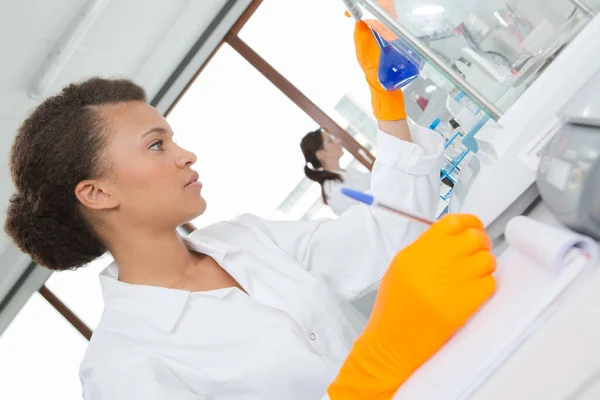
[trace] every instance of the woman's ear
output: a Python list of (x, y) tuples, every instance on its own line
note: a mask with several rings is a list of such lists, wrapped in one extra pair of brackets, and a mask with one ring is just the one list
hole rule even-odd
[(118, 201), (114, 195), (109, 189), (109, 187), (106, 183), (99, 180), (92, 180), (81, 181), (75, 188), (75, 194), (80, 203), (84, 206), (90, 209), (96, 210), (111, 209), (115, 208), (119, 205)]
[(321, 163), (325, 157), (325, 150), (321, 149), (320, 149), (315, 152), (316, 159), (317, 158)]

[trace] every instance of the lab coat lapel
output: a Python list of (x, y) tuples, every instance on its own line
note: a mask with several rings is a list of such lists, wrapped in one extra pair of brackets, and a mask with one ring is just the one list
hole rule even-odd
[[(269, 245), (256, 238), (246, 236), (244, 241), (237, 240), (238, 247), (234, 247), (214, 235), (210, 235), (209, 228), (201, 232), (196, 233), (191, 240), (186, 240), (188, 247), (196, 251), (209, 255), (236, 280), (253, 299), (259, 303), (285, 312), (304, 329), (311, 324), (312, 315), (309, 310), (312, 305), (310, 298), (318, 286), (316, 278), (307, 272), (305, 268), (293, 260), (278, 247)], [(233, 227), (228, 227), (232, 237), (238, 234)], [(221, 235), (225, 232), (221, 230)]]
[(314, 288), (315, 279), (304, 270), (288, 269), (286, 263), (280, 263), (279, 266), (270, 264), (273, 260), (269, 257), (268, 263), (263, 257), (259, 258), (251, 252), (241, 252), (225, 258), (222, 266), (236, 279), (254, 300), (261, 304), (278, 309), (286, 313), (303, 327), (308, 326), (311, 313), (306, 309), (310, 307), (308, 297)]

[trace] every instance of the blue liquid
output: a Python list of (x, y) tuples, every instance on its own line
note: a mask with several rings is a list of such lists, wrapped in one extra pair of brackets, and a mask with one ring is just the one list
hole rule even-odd
[(393, 91), (402, 88), (417, 78), (423, 65), (423, 60), (399, 40), (395, 40), (393, 46), (382, 38), (379, 34), (372, 30), (373, 34), (380, 49), (380, 56), (378, 72), (378, 79), (382, 87), (388, 91)]

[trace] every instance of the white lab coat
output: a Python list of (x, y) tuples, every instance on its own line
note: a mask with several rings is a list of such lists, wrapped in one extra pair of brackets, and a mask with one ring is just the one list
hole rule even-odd
[[(268, 221), (249, 214), (193, 232), (187, 242), (189, 248), (213, 257), (249, 294), (234, 288), (192, 293), (186, 291), (129, 284), (119, 281), (117, 265), (111, 265), (100, 275), (105, 309), (80, 368), (84, 400), (133, 400), (268, 399), (305, 400), (326, 398), (327, 387), (337, 374), (357, 335), (342, 313), (339, 304), (350, 301), (375, 288), (393, 256), (421, 233), (425, 227), (387, 212), (366, 206), (355, 206), (336, 220), (296, 221)], [(414, 145), (380, 132), (378, 158), (372, 172), (372, 193), (392, 205), (396, 204), (433, 218), (437, 207), (439, 191), (439, 169), (442, 162), (442, 141), (436, 133), (417, 128), (413, 133)]]
[(343, 180), (342, 182), (335, 180), (327, 180), (324, 184), (324, 192), (327, 198), (327, 204), (331, 209), (338, 217), (351, 207), (358, 204), (358, 202), (346, 196), (341, 193), (341, 188), (345, 187), (362, 192), (368, 192), (370, 189), (370, 183), (371, 177), (369, 172), (362, 172), (353, 168), (349, 168), (344, 171), (335, 171), (342, 176)]

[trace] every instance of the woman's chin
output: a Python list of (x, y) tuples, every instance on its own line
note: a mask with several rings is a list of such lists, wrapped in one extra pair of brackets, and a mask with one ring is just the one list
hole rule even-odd
[(204, 214), (207, 208), (207, 203), (205, 199), (201, 197), (199, 200), (196, 211), (196, 215), (194, 218), (198, 217)]
[(204, 214), (207, 208), (207, 204), (204, 198), (200, 198), (195, 200), (193, 205), (189, 205), (185, 209), (188, 211), (183, 219), (187, 222), (190, 222), (196, 218)]

